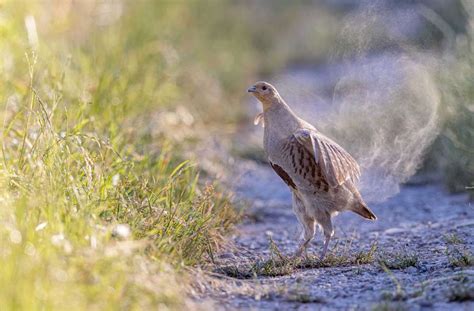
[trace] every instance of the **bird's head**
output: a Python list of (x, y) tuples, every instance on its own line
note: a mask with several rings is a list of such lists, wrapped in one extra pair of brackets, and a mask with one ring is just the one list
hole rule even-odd
[(253, 86), (249, 87), (247, 91), (253, 95), (260, 101), (262, 102), (264, 109), (268, 108), (274, 103), (281, 100), (281, 98), (275, 87), (269, 83), (262, 81), (258, 81), (260, 82), (256, 82)]

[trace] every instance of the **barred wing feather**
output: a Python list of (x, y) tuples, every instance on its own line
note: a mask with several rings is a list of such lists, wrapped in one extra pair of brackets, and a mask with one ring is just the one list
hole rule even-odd
[(360, 178), (360, 169), (358, 164), (353, 157), (335, 142), (314, 130), (304, 129), (299, 129), (294, 135), (300, 144), (301, 144), (314, 156), (315, 160), (320, 166), (325, 177), (331, 187), (335, 187), (344, 184), (348, 179), (354, 182)]

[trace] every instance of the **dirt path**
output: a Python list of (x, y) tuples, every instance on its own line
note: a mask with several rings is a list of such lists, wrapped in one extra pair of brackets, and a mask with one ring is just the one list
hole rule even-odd
[[(247, 216), (231, 238), (232, 245), (215, 257), (215, 265), (210, 268), (215, 276), (205, 295), (215, 300), (218, 309), (313, 310), (355, 309), (398, 310), (474, 310), (474, 208), (464, 195), (448, 195), (439, 184), (425, 180), (402, 187), (398, 194), (380, 204), (369, 204), (379, 219), (375, 222), (367, 221), (352, 213), (344, 213), (335, 218), (335, 236), (331, 242), (329, 255), (323, 263), (317, 259), (322, 251), (322, 239), (319, 231), (311, 245), (308, 258), (301, 261), (292, 260), (287, 256), (295, 252), (300, 232), (292, 211), (290, 191), (264, 161), (262, 155), (262, 130), (250, 125), (240, 130), (229, 148), (206, 148), (204, 158), (210, 159), (209, 150), (216, 149), (215, 155), (223, 164), (224, 178), (236, 193), (236, 201), (248, 203)], [(416, 109), (405, 103), (403, 119), (415, 127), (386, 127), (387, 120), (393, 119), (393, 108), (402, 104), (396, 95), (391, 101), (381, 101), (381, 90), (393, 89), (397, 95), (407, 84), (403, 73), (395, 80), (391, 71), (387, 72), (385, 68), (399, 68), (400, 56), (375, 55), (364, 60), (342, 65), (332, 64), (317, 68), (291, 70), (279, 76), (276, 84), (283, 86), (282, 94), (298, 113), (319, 126), (324, 133), (340, 125), (339, 132), (348, 134), (347, 146), (364, 148), (361, 154), (373, 162), (371, 155), (376, 154), (380, 165), (388, 169), (381, 175), (371, 175), (370, 165), (361, 178), (369, 178), (371, 192), (382, 196), (371, 199), (384, 199), (396, 189), (403, 178), (387, 178), (403, 169), (399, 164), (416, 166), (421, 159), (418, 153), (437, 131), (426, 132), (427, 124), (419, 121), (425, 119), (426, 109)], [(373, 95), (373, 104), (367, 113), (374, 110), (387, 115), (377, 123), (363, 114), (355, 122), (354, 112), (333, 98), (337, 85), (350, 75), (368, 92)], [(350, 135), (355, 131), (343, 127), (348, 123), (364, 123), (373, 122), (372, 131), (367, 131), (367, 137)], [(338, 113), (344, 109), (352, 111), (350, 119), (338, 119)], [(250, 116), (260, 111), (260, 105), (250, 105)], [(211, 171), (216, 162), (210, 160), (207, 166)], [(413, 150), (401, 149), (401, 146), (413, 146)], [(227, 154), (231, 148), (236, 158)], [(373, 81), (374, 74), (382, 85)], [(377, 141), (384, 146), (367, 143)], [(404, 177), (409, 177), (412, 173), (405, 171)], [(411, 140), (426, 135), (420, 140)]]
[[(220, 280), (222, 288), (211, 291), (210, 295), (217, 303), (218, 308), (225, 310), (232, 309), (299, 310), (366, 309), (391, 307), (412, 310), (470, 310), (474, 309), (474, 272), (472, 255), (474, 244), (474, 209), (463, 195), (447, 195), (439, 185), (415, 185), (403, 187), (400, 193), (384, 203), (371, 206), (380, 219), (375, 222), (368, 222), (351, 213), (340, 214), (335, 221), (336, 233), (331, 245), (329, 267), (319, 268), (312, 255), (320, 255), (322, 242), (319, 231), (309, 250), (313, 268), (291, 267), (284, 275), (269, 277), (275, 271), (265, 268), (271, 258), (280, 258), (271, 249), (270, 236), (283, 255), (291, 254), (295, 249), (299, 231), (296, 220), (291, 210), (289, 192), (286, 187), (268, 167), (252, 161), (242, 161), (237, 165), (242, 173), (236, 184), (236, 191), (239, 199), (251, 202), (247, 218), (238, 228), (232, 239), (234, 245), (217, 256), (214, 272), (224, 275)], [(360, 252), (368, 256), (371, 246), (373, 251), (365, 264), (343, 261)], [(381, 268), (380, 260), (384, 261), (387, 269)]]

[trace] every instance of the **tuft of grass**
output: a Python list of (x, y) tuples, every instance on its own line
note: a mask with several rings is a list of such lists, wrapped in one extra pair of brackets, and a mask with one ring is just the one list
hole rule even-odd
[(464, 244), (464, 242), (456, 233), (452, 233), (450, 234), (446, 234), (444, 237), (445, 240), (447, 244)]
[(452, 267), (466, 267), (473, 266), (474, 264), (474, 256), (469, 250), (460, 248), (458, 247), (454, 247), (449, 250), (447, 250), (447, 254), (449, 265)]
[(449, 301), (456, 302), (474, 301), (474, 287), (467, 277), (463, 277), (463, 278), (450, 287), (449, 291), (447, 293), (447, 297)]
[(395, 290), (393, 291), (386, 291), (382, 293), (382, 298), (383, 300), (396, 301), (403, 301), (407, 299), (407, 294), (405, 290), (403, 288), (402, 284), (388, 267), (383, 263), (379, 262), (380, 265), (383, 270), (390, 278), (394, 284), (395, 286)]
[(303, 304), (312, 303), (325, 303), (326, 301), (320, 297), (314, 296), (311, 295), (307, 293), (295, 292), (290, 292), (285, 295), (283, 299), (288, 302), (294, 302)]
[(378, 303), (372, 306), (371, 309), (373, 311), (404, 311), (409, 310), (408, 306), (404, 303), (400, 302), (389, 302), (385, 301), (385, 302)]
[(294, 288), (281, 290), (277, 295), (277, 297), (284, 301), (289, 302), (293, 302), (301, 304), (307, 304), (320, 303), (318, 304), (326, 303), (326, 300), (324, 298), (311, 294), (308, 289), (299, 285)]
[(474, 256), (467, 246), (465, 245), (463, 240), (459, 238), (456, 234), (445, 235), (446, 249), (446, 254), (450, 267), (468, 267), (474, 265)]
[(409, 267), (416, 267), (418, 263), (418, 256), (413, 253), (409, 253), (406, 251), (388, 255), (386, 253), (384, 258), (380, 257), (378, 261), (381, 266), (390, 269), (400, 270), (401, 269), (405, 269)]
[(291, 274), (300, 269), (314, 269), (334, 267), (357, 266), (367, 264), (374, 262), (375, 254), (377, 247), (377, 243), (371, 244), (370, 249), (366, 251), (361, 251), (355, 254), (351, 255), (347, 253), (340, 253), (330, 252), (322, 261), (319, 257), (312, 255), (301, 257), (284, 256), (271, 239), (270, 244), (270, 258), (266, 260), (259, 260), (250, 265), (230, 266), (218, 267), (215, 272), (224, 274), (228, 276), (243, 279), (255, 277), (274, 277)]

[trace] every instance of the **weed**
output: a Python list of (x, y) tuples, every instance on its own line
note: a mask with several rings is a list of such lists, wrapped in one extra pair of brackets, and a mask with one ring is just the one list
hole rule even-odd
[(447, 297), (449, 301), (455, 301), (459, 302), (470, 301), (474, 301), (474, 287), (467, 277), (463, 277), (462, 279), (458, 281), (453, 285), (450, 288), (447, 294)]
[(373, 305), (371, 308), (372, 311), (404, 311), (409, 310), (408, 306), (404, 303), (400, 302), (388, 302), (386, 301)]
[(455, 267), (464, 267), (473, 266), (474, 264), (474, 256), (469, 250), (460, 248), (461, 247), (454, 247), (446, 251), (448, 259), (450, 266)]
[(383, 292), (382, 295), (382, 299), (386, 300), (397, 301), (406, 300), (407, 296), (405, 291), (404, 291), (401, 283), (396, 277), (390, 269), (383, 263), (379, 262), (382, 268), (388, 275), (395, 285), (396, 286), (395, 291), (391, 292)]
[(216, 269), (216, 272), (225, 274), (232, 277), (241, 278), (249, 278), (258, 276), (273, 277), (292, 274), (299, 269), (314, 269), (334, 267), (357, 266), (372, 263), (374, 260), (374, 255), (377, 249), (377, 243), (373, 243), (370, 247), (368, 251), (362, 251), (352, 255), (345, 253), (336, 253), (337, 250), (327, 254), (323, 260), (316, 256), (312, 255), (301, 257), (295, 257), (282, 255), (277, 246), (271, 240), (270, 245), (270, 258), (266, 260), (259, 260), (251, 265), (247, 265), (227, 267), (220, 267)]
[(294, 302), (303, 304), (312, 303), (324, 303), (327, 301), (321, 297), (316, 296), (312, 295), (309, 291), (301, 288), (297, 288), (292, 290), (286, 291), (284, 293), (280, 293), (279, 296), (282, 300), (289, 302)]
[(415, 267), (418, 263), (418, 256), (413, 253), (409, 253), (406, 251), (401, 252), (390, 255), (385, 255), (385, 258), (379, 257), (378, 261), (381, 266), (390, 269), (400, 270), (401, 269), (405, 269), (409, 267)]
[(452, 233), (450, 234), (446, 234), (444, 237), (445, 240), (447, 244), (464, 244), (464, 242), (456, 233)]

